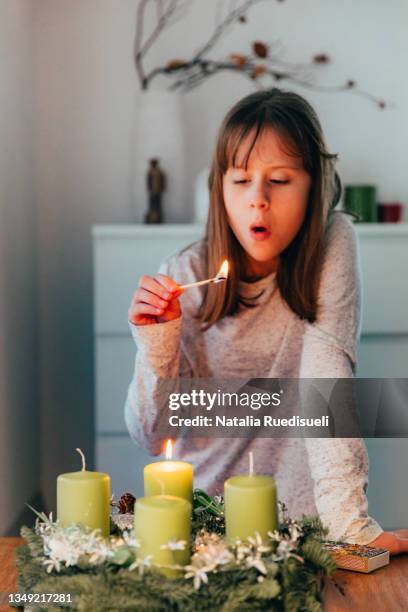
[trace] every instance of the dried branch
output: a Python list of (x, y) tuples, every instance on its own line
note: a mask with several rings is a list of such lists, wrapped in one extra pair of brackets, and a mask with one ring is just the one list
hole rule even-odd
[(164, 29), (175, 22), (174, 15), (181, 17), (180, 11), (179, 0), (170, 0), (168, 6), (164, 7), (163, 0), (156, 0), (157, 8), (157, 24), (147, 39), (143, 44), (143, 28), (146, 8), (151, 0), (139, 0), (137, 11), (136, 28), (134, 47), (134, 59), (137, 72), (143, 89), (147, 88), (150, 77), (145, 75), (142, 63), (142, 59)]
[(230, 55), (229, 60), (217, 61), (205, 57), (228, 28), (239, 21), (246, 23), (246, 13), (256, 4), (266, 0), (230, 0), (227, 15), (223, 17), (224, 1), (218, 4), (214, 31), (205, 44), (189, 60), (173, 59), (163, 66), (158, 66), (145, 75), (142, 63), (144, 57), (162, 31), (184, 16), (187, 7), (191, 0), (156, 0), (157, 22), (149, 37), (143, 43), (143, 29), (146, 7), (153, 0), (139, 0), (134, 48), (135, 65), (143, 90), (147, 89), (153, 79), (160, 75), (172, 78), (173, 82), (168, 89), (185, 93), (197, 87), (210, 77), (222, 71), (236, 72), (249, 79), (257, 89), (264, 89), (265, 78), (272, 78), (272, 82), (287, 81), (315, 91), (334, 92), (347, 91), (373, 101), (382, 109), (387, 105), (385, 101), (369, 93), (359, 89), (353, 80), (348, 80), (345, 84), (333, 86), (316, 85), (313, 81), (314, 73), (311, 69), (330, 62), (329, 56), (324, 53), (316, 54), (312, 59), (312, 63), (292, 63), (281, 59), (284, 48), (280, 40), (268, 44), (258, 41), (252, 42), (252, 52), (246, 55), (235, 53)]
[(141, 51), (143, 35), (144, 15), (146, 7), (149, 1), (150, 0), (140, 0), (137, 10), (136, 23), (136, 29), (134, 43), (134, 55), (136, 70), (140, 80), (143, 90), (145, 82), (145, 76), (141, 60), (142, 60), (142, 53)]
[(228, 28), (237, 21), (239, 17), (245, 14), (252, 6), (266, 0), (246, 0), (240, 7), (234, 7), (235, 2), (232, 9), (223, 20), (216, 28), (210, 38), (199, 51), (196, 52), (193, 59), (197, 60), (204, 56), (215, 44), (224, 32)]
[[(179, 90), (184, 94), (195, 88), (208, 78), (220, 72), (226, 71), (238, 73), (250, 79), (255, 86), (259, 89), (263, 89), (271, 84), (264, 85), (261, 79), (267, 76), (271, 77), (274, 82), (279, 82), (283, 81), (290, 82), (311, 90), (334, 93), (337, 92), (352, 92), (356, 95), (366, 98), (375, 103), (382, 109), (387, 105), (384, 100), (357, 88), (355, 81), (348, 80), (345, 84), (333, 86), (327, 86), (319, 85), (307, 80), (307, 74), (303, 73), (303, 78), (299, 77), (293, 72), (288, 72), (279, 70), (273, 67), (265, 67), (260, 76), (256, 76), (256, 68), (259, 64), (249, 59), (244, 66), (238, 69), (236, 64), (231, 62), (217, 62), (216, 61), (203, 61), (193, 62), (191, 66), (187, 64), (181, 70), (185, 73), (182, 78), (176, 81), (170, 86), (170, 90)], [(201, 68), (201, 71), (197, 71), (197, 66)], [(191, 72), (194, 67), (195, 72)]]

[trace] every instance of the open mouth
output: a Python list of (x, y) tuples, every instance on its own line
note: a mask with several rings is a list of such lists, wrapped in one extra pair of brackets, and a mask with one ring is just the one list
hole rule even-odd
[(260, 223), (255, 223), (250, 226), (250, 232), (252, 237), (257, 240), (263, 240), (269, 237), (271, 233), (271, 232), (268, 226), (264, 224)]

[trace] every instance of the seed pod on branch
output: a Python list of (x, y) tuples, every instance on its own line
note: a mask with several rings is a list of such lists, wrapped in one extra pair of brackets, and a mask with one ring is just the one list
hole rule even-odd
[(177, 59), (173, 59), (168, 62), (165, 67), (165, 70), (168, 71), (176, 70), (185, 66), (186, 62), (182, 60)]
[(329, 56), (327, 54), (323, 53), (319, 54), (317, 54), (313, 56), (313, 61), (314, 63), (323, 64), (328, 63), (330, 60)]
[(240, 54), (232, 54), (231, 53), (230, 58), (232, 62), (237, 68), (242, 69), (245, 65), (247, 62), (247, 58), (244, 56)]
[(266, 67), (263, 65), (255, 65), (252, 72), (252, 76), (253, 76), (256, 78), (261, 76), (265, 74), (266, 72)]
[(255, 55), (261, 58), (266, 58), (268, 55), (268, 46), (265, 44), (261, 42), (257, 41), (255, 41), (252, 46), (253, 51)]

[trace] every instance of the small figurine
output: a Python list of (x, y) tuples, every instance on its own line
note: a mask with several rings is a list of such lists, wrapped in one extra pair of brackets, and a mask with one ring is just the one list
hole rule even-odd
[(147, 187), (149, 194), (149, 208), (145, 216), (144, 220), (146, 224), (159, 224), (163, 222), (162, 207), (162, 194), (166, 187), (166, 176), (159, 166), (158, 159), (150, 159), (150, 166), (147, 175)]

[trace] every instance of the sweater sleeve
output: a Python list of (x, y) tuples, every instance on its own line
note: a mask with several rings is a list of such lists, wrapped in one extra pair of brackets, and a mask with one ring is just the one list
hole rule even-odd
[[(352, 223), (341, 213), (336, 213), (327, 235), (326, 249), (320, 282), (317, 320), (306, 325), (300, 370), (300, 379), (321, 378), (348, 378), (354, 375), (357, 362), (356, 348), (360, 331), (361, 287), (357, 242)], [(383, 531), (377, 522), (369, 516), (366, 492), (368, 485), (368, 458), (364, 441), (360, 438), (306, 438), (305, 442), (314, 486), (315, 502), (322, 522), (329, 530), (329, 538), (367, 545)]]
[[(133, 440), (152, 455), (160, 455), (163, 451), (163, 432), (168, 416), (168, 394), (178, 392), (180, 377), (192, 378), (192, 369), (186, 359), (181, 347), (181, 335), (183, 314), (177, 319), (162, 323), (140, 326), (129, 323), (133, 339), (137, 348), (133, 376), (129, 386), (124, 410), (126, 426)], [(159, 268), (160, 273), (172, 276), (170, 260), (166, 258)]]

